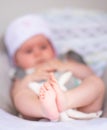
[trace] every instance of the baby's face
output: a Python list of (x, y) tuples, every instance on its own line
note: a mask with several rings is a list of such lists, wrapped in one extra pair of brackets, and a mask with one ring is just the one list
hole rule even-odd
[(55, 53), (52, 47), (52, 46), (45, 36), (41, 35), (37, 35), (39, 36), (35, 36), (29, 39), (25, 42), (24, 43), (21, 47), (22, 48), (19, 48), (15, 55), (15, 61), (16, 65), (24, 69), (28, 69), (33, 67), (37, 67), (35, 66), (46, 62), (50, 60), (55, 57)]

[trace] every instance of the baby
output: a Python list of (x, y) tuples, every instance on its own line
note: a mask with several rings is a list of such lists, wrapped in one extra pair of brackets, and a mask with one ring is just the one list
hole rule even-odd
[[(56, 47), (52, 41), (51, 37), (51, 33), (48, 26), (45, 22), (40, 16), (34, 15), (28, 15), (17, 19), (11, 23), (6, 32), (5, 37), (5, 44), (7, 48), (10, 59), (12, 63), (16, 68), (16, 72), (22, 72), (22, 78), (16, 75), (13, 81), (11, 92), (13, 102), (16, 108), (21, 114), (24, 118), (33, 120), (37, 119), (44, 118), (54, 121), (59, 120), (60, 113), (61, 113), (69, 109), (75, 109), (79, 111), (87, 113), (91, 113), (96, 112), (102, 109), (103, 100), (104, 96), (104, 85), (101, 79), (97, 77), (87, 65), (80, 63), (73, 59), (63, 60), (59, 60), (55, 51), (55, 47)], [(81, 84), (78, 84), (78, 86), (68, 90), (69, 91), (64, 91), (60, 88), (60, 84), (57, 81), (55, 77), (52, 73), (55, 72), (65, 72), (68, 71), (72, 72), (75, 77), (81, 80)], [(40, 87), (40, 91), (37, 95), (29, 86), (30, 83), (36, 81), (45, 81)], [(29, 72), (30, 74), (25, 75)], [(23, 73), (24, 70), (24, 75)]]

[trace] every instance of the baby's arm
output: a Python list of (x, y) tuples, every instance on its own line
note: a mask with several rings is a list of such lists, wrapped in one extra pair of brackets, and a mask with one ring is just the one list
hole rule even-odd
[(55, 59), (46, 64), (46, 66), (50, 68), (49, 66), (51, 66), (51, 67), (56, 69), (56, 71), (71, 71), (75, 77), (76, 77), (80, 79), (84, 79), (89, 76), (94, 74), (94, 72), (90, 69), (91, 68), (86, 65), (78, 62), (77, 62), (73, 60), (67, 61), (65, 62), (58, 59)]
[(71, 71), (75, 77), (76, 77), (82, 80), (86, 78), (91, 75), (94, 75), (94, 73), (87, 65), (79, 63), (74, 61), (70, 61), (70, 62), (63, 63), (62, 67), (59, 68), (66, 71)]

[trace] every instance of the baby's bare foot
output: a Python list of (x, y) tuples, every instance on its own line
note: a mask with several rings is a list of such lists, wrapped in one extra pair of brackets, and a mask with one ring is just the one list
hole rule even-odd
[(41, 104), (44, 117), (47, 118), (52, 121), (57, 121), (59, 118), (59, 114), (56, 103), (56, 93), (55, 92), (48, 82), (47, 82), (41, 87), (39, 96)]
[(66, 92), (62, 91), (58, 83), (53, 74), (51, 74), (50, 80), (50, 84), (51, 84), (56, 93), (56, 101), (59, 112), (61, 112), (65, 110), (66, 108), (66, 103), (67, 105), (66, 100)]

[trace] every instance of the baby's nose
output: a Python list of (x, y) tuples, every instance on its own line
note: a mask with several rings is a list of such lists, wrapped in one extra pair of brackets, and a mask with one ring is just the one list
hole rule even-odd
[(34, 55), (37, 56), (41, 55), (41, 51), (37, 49), (34, 50)]

